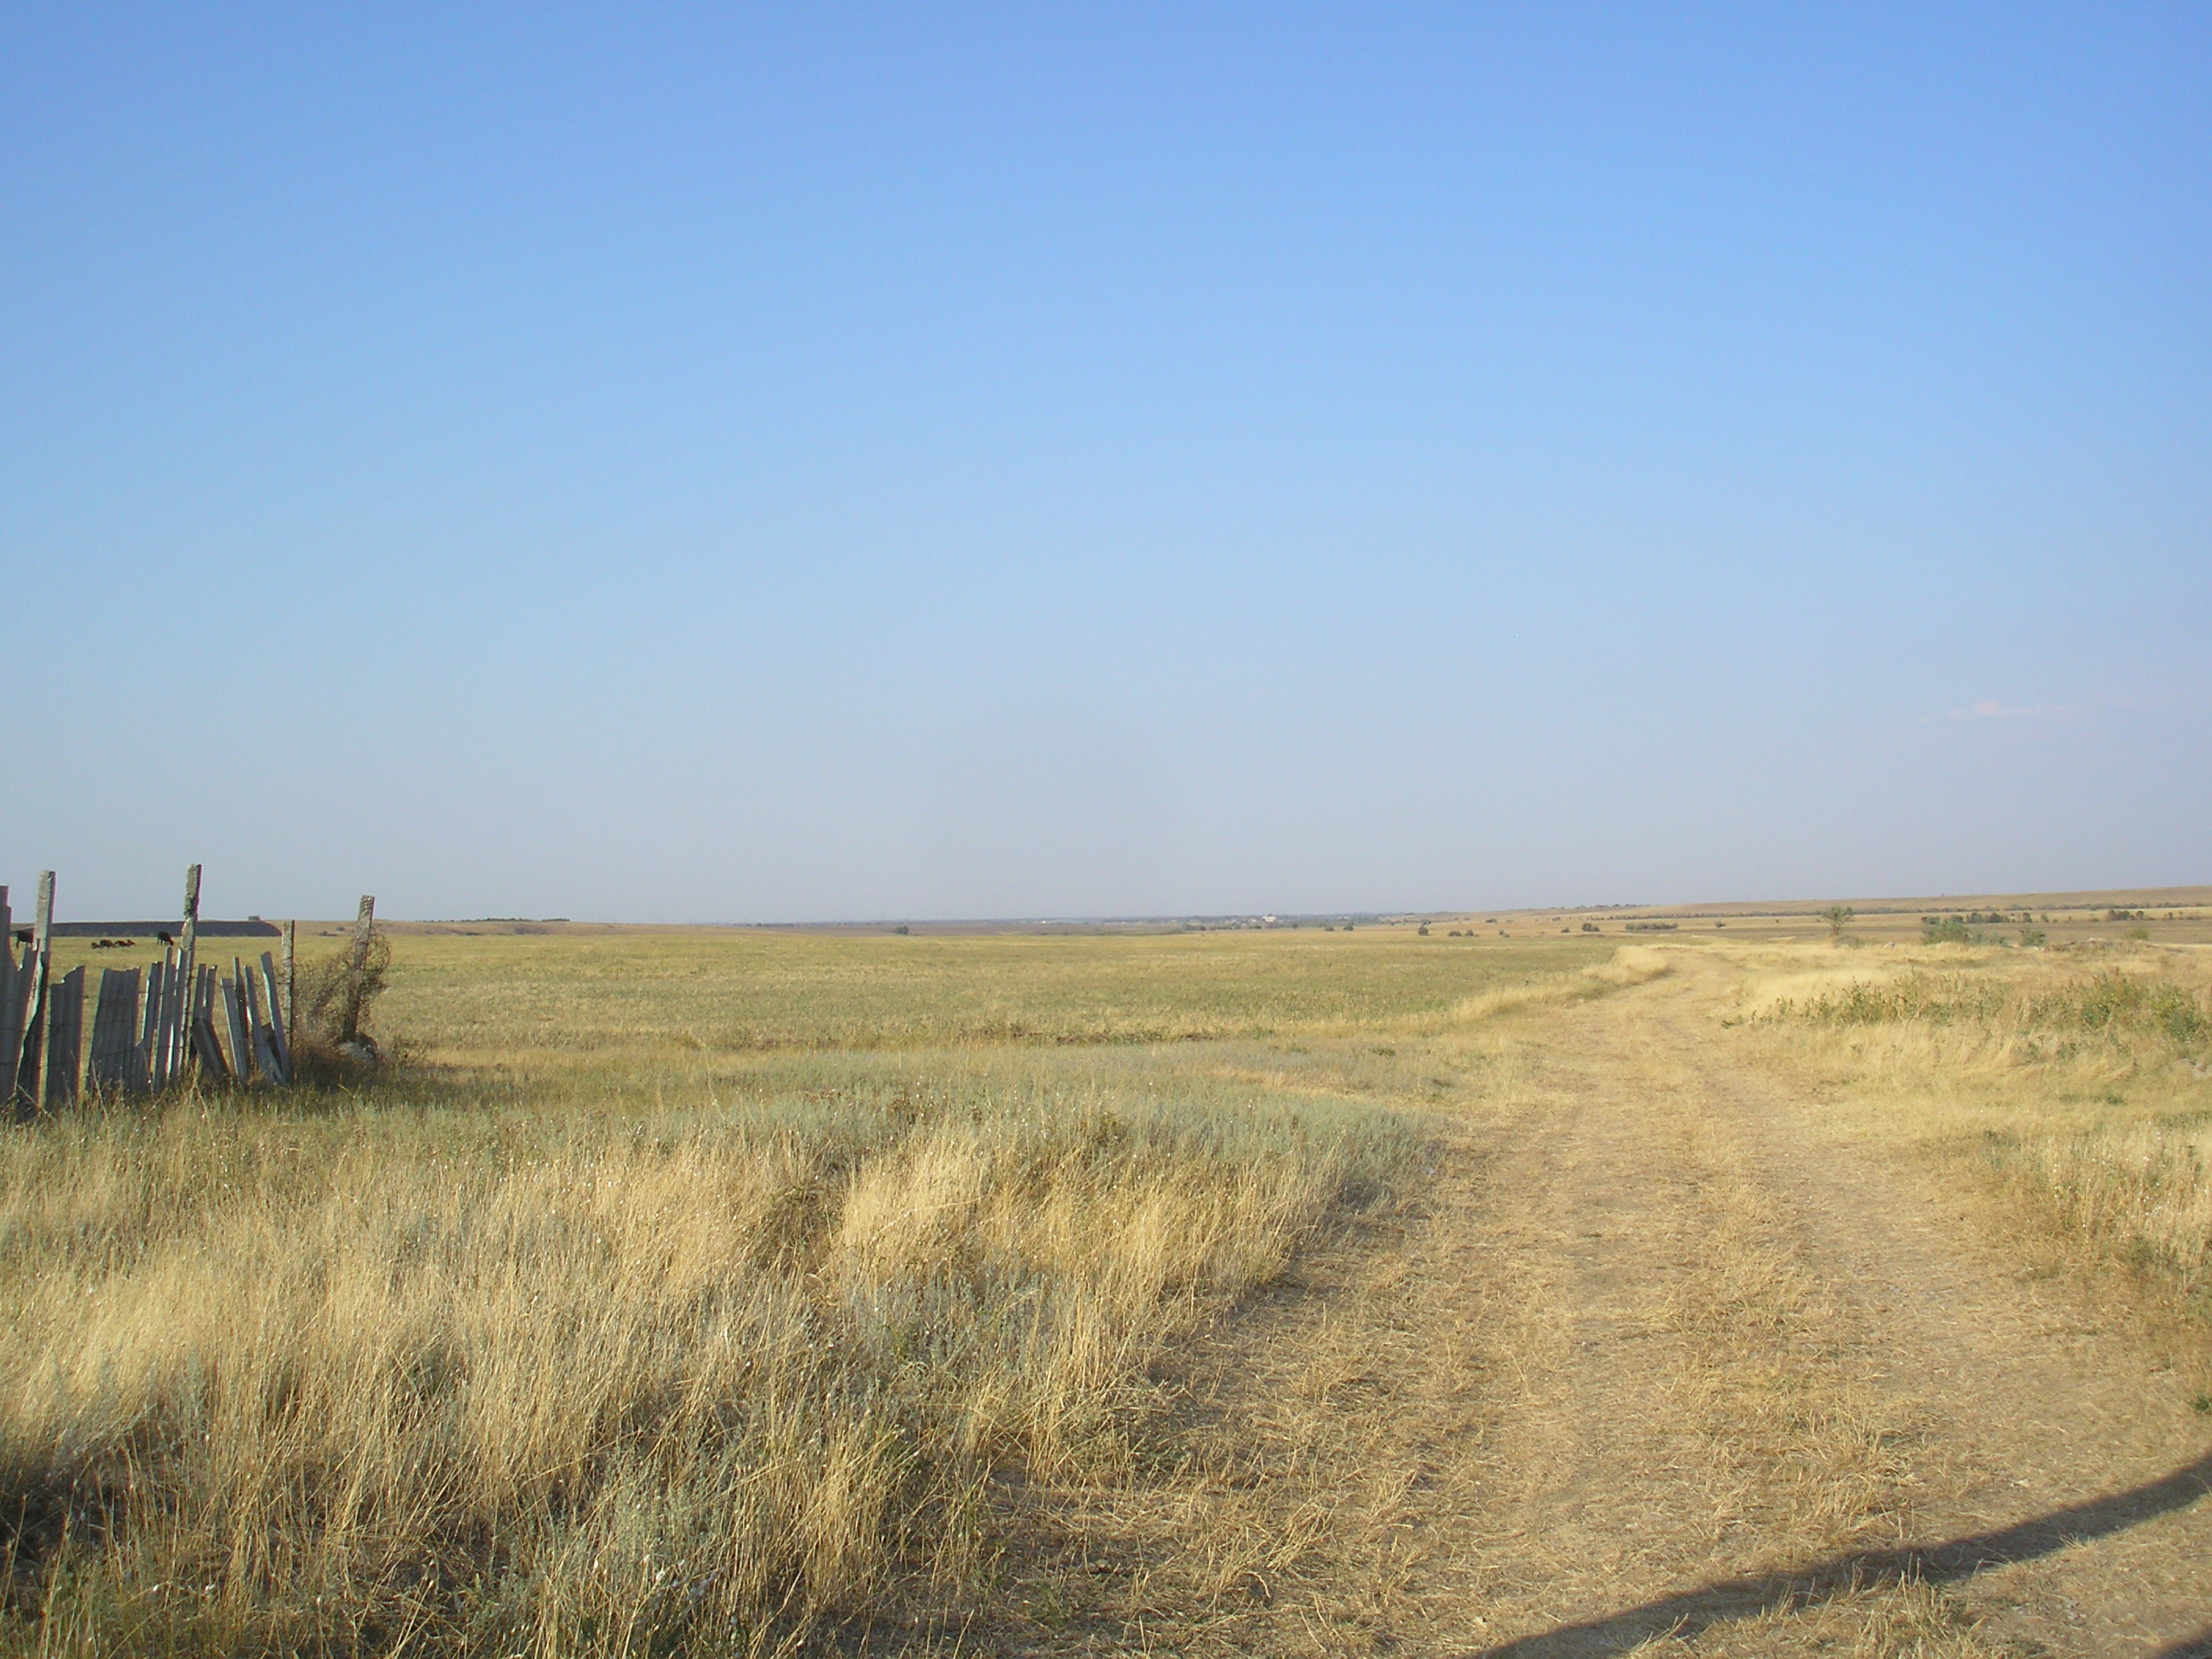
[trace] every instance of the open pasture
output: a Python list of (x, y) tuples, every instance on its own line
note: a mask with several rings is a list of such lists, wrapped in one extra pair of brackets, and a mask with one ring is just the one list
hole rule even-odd
[(568, 1652), (769, 1647), (922, 1607), (946, 1619), (971, 1604), (1036, 1491), (1120, 1480), (1169, 1401), (1149, 1371), (1169, 1342), (1275, 1273), (1329, 1218), (1392, 1202), (1419, 1167), (1419, 1135), (1389, 1110), (1382, 1056), (1345, 1039), (1442, 1019), (1484, 994), (1534, 994), (1601, 952), (1579, 942), (1446, 957), (1358, 934), (1066, 940), (830, 939), (702, 933), (400, 939), (381, 1027), (405, 1061), (357, 1094), (329, 1097), (182, 1097), (149, 1115), (123, 1107), (15, 1130), (0, 1182), (9, 1345), (0, 1438), (8, 1501), (9, 1645), (35, 1650)]
[(387, 1021), (422, 1064), (458, 1081), (473, 1077), (708, 1078), (768, 1054), (1179, 1044), (1234, 1039), (1328, 1039), (1449, 1017), (1464, 1004), (1607, 957), (1614, 945), (1582, 938), (1482, 940), (1462, 951), (1399, 927), (1343, 933), (1315, 930), (1123, 936), (845, 936), (719, 928), (466, 937), (425, 933), (396, 936)]
[(2212, 1346), (2202, 1304), (2212, 1258), (2212, 970), (2188, 943), (2124, 939), (2063, 950), (1786, 936), (1802, 918), (1706, 934), (1559, 932), (1523, 915), (1453, 939), (1446, 925), (1098, 936), (830, 934), (717, 929), (398, 930), (379, 1026), (398, 1062), (350, 1092), (185, 1096), (15, 1126), (0, 1146), (1, 1650), (21, 1653), (595, 1655), (829, 1651), (1492, 1652), (1620, 1652), (1667, 1633), (1695, 1652), (2104, 1653), (2128, 1630), (2182, 1631), (2200, 1611), (2205, 1505), (2147, 1499), (2100, 1545), (1945, 1576), (1947, 1539), (2130, 1483), (2163, 1492), (2212, 1445)]

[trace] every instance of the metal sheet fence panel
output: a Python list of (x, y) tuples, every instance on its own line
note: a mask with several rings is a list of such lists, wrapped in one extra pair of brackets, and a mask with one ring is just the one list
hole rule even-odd
[(6, 921), (4, 899), (0, 899), (0, 1103), (3, 1103), (16, 1073), (23, 1030), (23, 1000), (28, 987), (27, 979), (17, 963), (12, 931)]
[(82, 1039), (86, 969), (80, 964), (57, 981), (50, 994), (42, 1104), (49, 1111), (75, 1104), (80, 1093)]
[(28, 986), (21, 1011), (20, 1053), (10, 1088), (11, 1107), (18, 1113), (35, 1111), (40, 1103), (49, 972), (51, 964), (51, 931), (54, 892), (54, 872), (46, 871), (40, 875), (33, 938), (27, 966)]
[(136, 1042), (138, 1027), (140, 973), (135, 969), (102, 969), (94, 1020), (86, 1085), (89, 1090), (114, 1094), (137, 1091)]
[(33, 990), (32, 967), (34, 954), (27, 947), (14, 964), (4, 1012), (0, 1012), (0, 1024), (4, 1024), (5, 1047), (0, 1059), (0, 1110), (12, 1097), (15, 1082), (20, 1073), (24, 1042), (27, 1033), (30, 1005)]

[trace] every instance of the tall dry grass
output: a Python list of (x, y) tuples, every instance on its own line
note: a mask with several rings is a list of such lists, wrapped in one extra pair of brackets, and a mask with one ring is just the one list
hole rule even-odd
[(1969, 1138), (1979, 1155), (2063, 1228), (2135, 1265), (2171, 1275), (2212, 1312), (2212, 963), (2203, 951), (2167, 949), (2096, 952), (1930, 952), (1882, 970), (1841, 964), (1771, 972), (1747, 998), (1750, 1020), (1814, 1053), (1869, 1094), (1911, 1110), (1910, 1132), (1923, 1138)]
[(662, 1654), (786, 1650), (830, 1628), (961, 1604), (983, 1583), (1030, 1488), (1116, 1480), (1159, 1403), (1148, 1364), (1209, 1309), (1272, 1275), (1331, 1209), (1396, 1179), (1413, 1143), (1390, 1120), (1307, 1097), (967, 1075), (927, 1087), (889, 1079), (696, 1109), (420, 1111), (393, 1104), (315, 1115), (215, 1101), (11, 1128), (0, 1152), (0, 1497), (1, 1648), (19, 1653)]

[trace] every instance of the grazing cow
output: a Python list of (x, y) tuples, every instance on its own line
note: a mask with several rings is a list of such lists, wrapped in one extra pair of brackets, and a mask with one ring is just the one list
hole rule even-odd
[(174, 941), (171, 934), (166, 931), (159, 931), (156, 936), (158, 942), (165, 947), (173, 945)]

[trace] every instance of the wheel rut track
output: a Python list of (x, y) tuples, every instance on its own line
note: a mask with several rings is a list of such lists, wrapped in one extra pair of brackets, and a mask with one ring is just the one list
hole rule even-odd
[[(1346, 1270), (1334, 1316), (1371, 1322), (1385, 1389), (1344, 1401), (1340, 1444), (1358, 1446), (1359, 1480), (1335, 1486), (1317, 1468), (1302, 1501), (1332, 1516), (1297, 1589), (1236, 1644), (1267, 1652), (1378, 1650), (1528, 1658), (1616, 1654), (1667, 1634), (1697, 1653), (1909, 1652), (1917, 1632), (1952, 1642), (1918, 1651), (2182, 1657), (2212, 1632), (2212, 1426), (2154, 1375), (2145, 1345), (2075, 1281), (2030, 1279), (2003, 1246), (1996, 1209), (1944, 1173), (1844, 1134), (1808, 1100), (1743, 1060), (1709, 1011), (1719, 962), (1691, 960), (1674, 976), (1527, 1025), (1524, 1086), (1510, 1104), (1469, 1107), (1424, 1218), (1395, 1261)], [(1271, 1388), (1295, 1364), (1295, 1337), (1273, 1350)]]
[[(2104, 1308), (2077, 1279), (2047, 1276), (2004, 1245), (2005, 1221), (1990, 1199), (1905, 1155), (1839, 1133), (1809, 1102), (1715, 1051), (1709, 1025), (1667, 994), (1651, 998), (1653, 1031), (1698, 1078), (1713, 1121), (1735, 1139), (1767, 1186), (1788, 1204), (1808, 1256), (1855, 1310), (1854, 1327), (1874, 1377), (1926, 1423), (1920, 1547), (2013, 1531), (2027, 1534), (1985, 1548), (1990, 1557), (2017, 1551), (2025, 1558), (1961, 1578), (1962, 1599), (1990, 1617), (1988, 1633), (2066, 1654), (2153, 1654), (2212, 1632), (2212, 1499), (2177, 1502), (2212, 1489), (2212, 1425), (2190, 1409), (2123, 1310)], [(2055, 1550), (2034, 1529), (2044, 1516), (2082, 1541)], [(2069, 1514), (2104, 1499), (2105, 1513)]]

